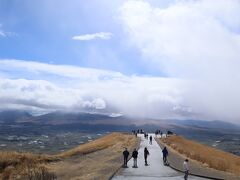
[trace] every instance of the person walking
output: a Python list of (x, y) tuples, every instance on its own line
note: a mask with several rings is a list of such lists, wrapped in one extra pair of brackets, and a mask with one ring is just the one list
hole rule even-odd
[(124, 163), (123, 167), (127, 167), (127, 163), (129, 154), (129, 152), (126, 147), (124, 151), (123, 150)]
[(185, 159), (184, 163), (183, 161), (183, 169), (185, 174), (184, 175), (184, 180), (187, 180), (188, 178), (189, 172), (188, 159)]
[(150, 137), (149, 140), (150, 138), (149, 144), (152, 145), (152, 136), (150, 136)]
[(132, 154), (133, 160), (133, 168), (138, 168), (137, 164), (138, 152), (135, 148)]
[(149, 152), (147, 148), (145, 146), (144, 152), (145, 166), (148, 166), (147, 159), (147, 158), (149, 154)]
[(167, 165), (167, 160), (168, 152), (166, 147), (164, 147), (162, 151), (163, 155), (163, 161), (164, 165)]

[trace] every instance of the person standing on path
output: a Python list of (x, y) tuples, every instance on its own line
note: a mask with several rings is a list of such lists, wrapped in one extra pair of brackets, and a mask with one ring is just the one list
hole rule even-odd
[(132, 154), (133, 160), (133, 168), (138, 168), (137, 164), (138, 152), (135, 148)]
[(162, 151), (163, 155), (163, 161), (164, 165), (167, 165), (167, 160), (168, 152), (166, 147), (164, 147)]
[(188, 179), (189, 169), (188, 163), (188, 159), (186, 159), (183, 163), (183, 168), (185, 175), (184, 176), (184, 180), (187, 180)]
[(124, 159), (124, 163), (123, 167), (127, 167), (127, 163), (129, 154), (129, 152), (126, 147), (125, 150), (123, 152)]
[(152, 145), (152, 136), (150, 136), (150, 137), (149, 140), (150, 138), (149, 144)]
[(144, 152), (145, 166), (148, 166), (147, 159), (147, 158), (149, 154), (149, 152), (147, 148), (145, 146)]

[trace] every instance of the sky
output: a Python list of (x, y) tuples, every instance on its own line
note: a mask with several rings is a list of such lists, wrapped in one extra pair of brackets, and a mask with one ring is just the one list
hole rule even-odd
[(43, 0), (39, 1), (25, 0), (0, 0), (0, 110), (15, 109), (25, 110), (35, 113), (45, 113), (55, 111), (63, 111), (92, 112), (122, 114), (126, 116), (165, 119), (186, 119), (223, 120), (240, 124), (240, 70), (240, 0), (220, 0), (216, 1), (202, 0), (102, 0), (90, 0), (86, 1), (76, 0), (71, 0), (67, 2), (63, 0)]

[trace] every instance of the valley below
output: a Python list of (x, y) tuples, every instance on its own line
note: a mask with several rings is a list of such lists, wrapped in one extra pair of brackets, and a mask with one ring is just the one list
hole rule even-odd
[(112, 132), (127, 132), (131, 133), (132, 130), (141, 129), (145, 130), (147, 132), (154, 132), (158, 129), (165, 133), (169, 130), (177, 134), (206, 145), (240, 156), (240, 128), (232, 124), (219, 121), (212, 121), (208, 122), (200, 121), (178, 121), (143, 119), (135, 119), (124, 117), (114, 117), (106, 115), (83, 113), (64, 113), (58, 112), (37, 116), (33, 116), (25, 112), (14, 112), (0, 112), (0, 151), (7, 151), (30, 152), (42, 154), (53, 154), (60, 153), (78, 146), (85, 143), (90, 142)]

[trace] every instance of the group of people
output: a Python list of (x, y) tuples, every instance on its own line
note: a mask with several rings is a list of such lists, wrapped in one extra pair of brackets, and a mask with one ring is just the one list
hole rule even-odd
[(136, 130), (132, 130), (132, 133), (136, 135), (137, 134), (144, 134), (144, 131), (142, 129), (138, 129)]
[[(151, 135), (149, 138), (149, 144), (152, 145), (152, 141), (153, 137)], [(148, 133), (144, 133), (144, 138), (148, 140)]]
[[(138, 167), (137, 164), (138, 152), (136, 148), (135, 148), (133, 152), (132, 151), (132, 156), (131, 156), (133, 159), (133, 168), (137, 168)], [(128, 159), (130, 154), (127, 148), (125, 148), (125, 150), (123, 152), (124, 162), (123, 167), (128, 167), (127, 165)], [(163, 161), (164, 165), (168, 165), (167, 156), (168, 156), (168, 152), (166, 147), (164, 147), (162, 151), (163, 155)], [(147, 159), (150, 154), (146, 146), (144, 149), (144, 158), (145, 164), (147, 167), (148, 163)]]
[[(137, 163), (138, 156), (138, 152), (137, 149), (133, 149), (135, 150), (132, 152), (133, 164), (132, 168), (133, 167), (134, 168), (138, 168)], [(123, 167), (126, 167), (124, 168), (128, 167), (127, 165), (129, 154), (130, 154), (127, 148), (125, 148), (125, 150), (123, 152), (124, 162)], [(145, 165), (148, 166), (148, 162), (147, 159), (150, 153), (149, 152), (146, 146), (144, 149), (144, 157)]]
[[(167, 156), (168, 156), (168, 152), (166, 147), (164, 147), (162, 151), (163, 155), (163, 161), (164, 165), (168, 165)], [(123, 150), (124, 161), (124, 165), (122, 166), (127, 167), (127, 163), (129, 155), (130, 154), (128, 150), (127, 149), (126, 147), (124, 151)], [(135, 148), (134, 151), (132, 153), (133, 160), (134, 162), (133, 167), (135, 167), (136, 169), (137, 165), (138, 152)], [(147, 158), (150, 153), (149, 152), (146, 146), (144, 149), (144, 155), (145, 165), (148, 165)]]
[(159, 130), (158, 130), (155, 131), (155, 136), (160, 135), (161, 138), (163, 134), (163, 132)]
[[(150, 136), (145, 132), (141, 129), (137, 129), (139, 130), (133, 130), (132, 132), (137, 138), (137, 134), (144, 134), (144, 138), (148, 140), (149, 139), (149, 144), (152, 145), (152, 142), (153, 138), (150, 134)], [(188, 178), (189, 170), (188, 159), (185, 159), (183, 163), (184, 177), (185, 180), (189, 179)], [(168, 151), (166, 147), (165, 146), (162, 150), (163, 158), (163, 163), (166, 167), (167, 166), (169, 165), (168, 158)], [(132, 168), (138, 168), (137, 163), (138, 156), (138, 152), (137, 149), (134, 149), (133, 153), (132, 151), (133, 164)], [(129, 157), (130, 154), (127, 148), (125, 148), (124, 152), (123, 150), (124, 162), (123, 167), (128, 167), (127, 164)], [(149, 151), (146, 146), (144, 149), (144, 156), (145, 166), (148, 166), (148, 156), (150, 155)], [(155, 133), (156, 137), (158, 135), (160, 135), (160, 137), (163, 137), (163, 132), (159, 130), (156, 130)], [(166, 137), (173, 134), (173, 132), (167, 130)]]
[[(184, 178), (186, 180), (188, 179), (189, 169), (188, 163), (188, 159), (187, 159), (183, 162)], [(127, 165), (129, 156), (130, 154), (127, 148), (125, 148), (125, 150), (123, 152), (124, 162), (123, 167), (125, 168), (129, 167)], [(135, 168), (138, 168), (137, 164), (138, 154), (138, 153), (137, 149), (133, 149), (135, 150), (132, 153), (133, 162), (133, 166), (131, 167)], [(167, 158), (168, 154), (168, 151), (166, 147), (164, 147), (162, 151), (163, 157), (163, 161), (164, 165), (169, 165)], [(146, 166), (150, 165), (148, 163), (148, 157), (150, 154), (146, 146), (144, 149), (144, 156), (145, 166)]]
[[(165, 134), (162, 132), (164, 131), (162, 131), (158, 129), (155, 131), (155, 135), (157, 138), (157, 135), (160, 135), (160, 138), (164, 137), (162, 136), (165, 135), (165, 137), (167, 137), (174, 134), (173, 132), (168, 130), (168, 132), (167, 130)], [(147, 140), (148, 138), (148, 134), (141, 129), (136, 129), (138, 130), (132, 130), (132, 132), (137, 138), (137, 134), (144, 134), (144, 136)]]

